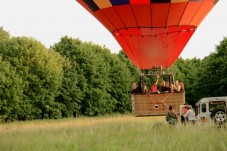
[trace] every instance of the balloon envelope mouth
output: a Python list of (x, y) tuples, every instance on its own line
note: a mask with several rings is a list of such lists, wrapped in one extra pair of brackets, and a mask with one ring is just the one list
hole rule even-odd
[(116, 36), (139, 36), (143, 37), (150, 36), (155, 36), (153, 37), (159, 36), (173, 34), (184, 32), (188, 32), (195, 31), (197, 27), (195, 26), (190, 26), (184, 25), (186, 26), (175, 26), (160, 28), (149, 28), (145, 27), (143, 28), (133, 27), (118, 29), (114, 31), (113, 30), (113, 35)]
[(170, 26), (172, 27), (160, 28), (126, 28), (115, 30), (113, 34), (115, 38), (121, 46), (126, 54), (133, 63), (135, 65), (141, 69), (150, 69), (154, 66), (160, 66), (166, 68), (170, 66), (178, 57), (190, 38), (196, 30), (196, 26)]

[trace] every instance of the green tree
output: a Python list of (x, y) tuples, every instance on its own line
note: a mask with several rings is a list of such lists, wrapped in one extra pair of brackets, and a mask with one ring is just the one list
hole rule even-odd
[(128, 58), (124, 52), (124, 51), (121, 50), (117, 55), (122, 62), (126, 65), (129, 70), (131, 74), (132, 80), (134, 82), (139, 80), (140, 75), (141, 71), (134, 65), (133, 64)]
[[(76, 60), (77, 54), (78, 54), (77, 50), (79, 50), (82, 43), (80, 40), (73, 40), (73, 39), (66, 36), (61, 38), (60, 42), (59, 42), (53, 46), (53, 49), (69, 60), (69, 65), (64, 68), (63, 82), (61, 87), (59, 96), (55, 98), (57, 101), (63, 103), (61, 104), (65, 104), (64, 110), (62, 111), (64, 116), (77, 116), (83, 114), (81, 111), (82, 105), (82, 99), (83, 101), (85, 95), (84, 93), (86, 86), (87, 88), (86, 80), (83, 74), (79, 74), (83, 71), (79, 66), (79, 65)], [(84, 60), (78, 60), (82, 62)]]
[(2, 58), (0, 55), (0, 117), (1, 121), (5, 122), (10, 121), (17, 119), (17, 114), (19, 110), (19, 96), (23, 95), (22, 94), (22, 80), (16, 73), (16, 71), (14, 67), (12, 67), (10, 63), (2, 60)]
[[(79, 110), (80, 108), (79, 114), (87, 115), (91, 116), (100, 114), (111, 113), (114, 107), (114, 101), (111, 100), (111, 95), (107, 93), (107, 88), (110, 87), (108, 83), (109, 68), (107, 68), (102, 54), (102, 49), (100, 46), (85, 42), (86, 43), (82, 43), (79, 39), (74, 39), (67, 37), (63, 37), (60, 42), (55, 45), (54, 48), (57, 52), (59, 52), (70, 60), (72, 65), (73, 65), (71, 69), (67, 71), (72, 75), (70, 78), (74, 78), (75, 81), (78, 81), (73, 85), (67, 85), (64, 89), (73, 89), (69, 87), (73, 87), (78, 93), (73, 92), (71, 93), (72, 97), (70, 100), (63, 100), (67, 102), (72, 101), (78, 104)], [(66, 92), (65, 90), (61, 92)], [(66, 93), (63, 94), (66, 95)], [(76, 94), (79, 93), (79, 95)]]
[[(82, 42), (78, 39), (71, 38), (67, 37), (63, 37), (59, 43), (55, 44), (53, 48), (63, 56), (69, 59), (71, 63), (71, 68), (66, 69), (65, 73), (70, 73), (71, 77), (63, 76), (70, 82), (72, 78), (75, 82), (73, 85), (67, 84), (65, 86), (62, 90), (62, 96), (72, 96), (70, 97), (62, 97), (64, 102), (73, 102), (78, 104), (77, 112), (80, 114), (91, 116), (116, 112), (124, 112), (130, 110), (130, 98), (128, 92), (131, 82), (130, 73), (125, 64), (115, 55), (110, 53), (109, 49), (107, 49), (89, 42)], [(66, 94), (67, 90), (76, 90), (71, 93)]]
[(117, 55), (106, 53), (105, 59), (109, 66), (109, 78), (110, 88), (108, 91), (114, 99), (116, 103), (115, 107), (114, 112), (123, 113), (131, 111), (131, 102), (129, 90), (130, 90), (132, 82), (134, 82), (134, 75), (132, 76), (130, 71), (125, 63), (119, 58), (119, 54)]
[(227, 76), (226, 78), (227, 72), (227, 38), (224, 38), (216, 48), (216, 51), (203, 59), (202, 62), (201, 66), (198, 73), (196, 84), (196, 91), (195, 93), (197, 98), (200, 99), (203, 97), (216, 96), (222, 96), (226, 95), (227, 81)]
[(0, 27), (0, 40), (9, 39), (10, 38), (10, 34), (3, 29), (3, 27)]
[(214, 64), (216, 63), (218, 66), (218, 67), (215, 73), (216, 73), (216, 79), (220, 79), (218, 80), (213, 82), (217, 82), (218, 84), (217, 92), (216, 94), (220, 96), (223, 96), (227, 94), (226, 92), (227, 88), (227, 39), (226, 37), (221, 41), (220, 45), (216, 46), (216, 51), (215, 55), (216, 61)]
[(18, 37), (5, 40), (0, 42), (0, 53), (3, 57), (3, 61), (8, 61), (16, 70), (17, 75), (23, 80), (23, 90), (22, 94), (19, 99), (20, 100), (19, 105), (20, 109), (18, 113), (18, 119), (21, 120), (31, 119), (50, 118), (57, 118), (61, 117), (61, 113), (58, 108), (62, 105), (55, 102), (54, 99), (58, 94), (58, 90), (61, 85), (63, 69), (64, 62), (65, 60), (57, 53), (51, 50), (47, 50), (41, 43), (31, 38), (23, 37)]
[(201, 60), (196, 58), (190, 59), (184, 59), (180, 57), (180, 58), (176, 59), (178, 60), (174, 63), (174, 65), (170, 67), (170, 70), (174, 73), (175, 77), (175, 80), (178, 80), (184, 83), (185, 89), (186, 102), (189, 104), (194, 105), (197, 100), (195, 98), (195, 93), (194, 95), (195, 90), (194, 88), (196, 84), (195, 82), (196, 82), (197, 77), (199, 70), (198, 70), (201, 65)]

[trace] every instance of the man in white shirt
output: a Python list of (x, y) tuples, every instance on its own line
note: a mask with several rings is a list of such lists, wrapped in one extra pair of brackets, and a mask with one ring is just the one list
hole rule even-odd
[(184, 115), (185, 119), (186, 119), (190, 122), (194, 124), (196, 120), (195, 113), (194, 112), (190, 106), (187, 106), (188, 110), (186, 114)]

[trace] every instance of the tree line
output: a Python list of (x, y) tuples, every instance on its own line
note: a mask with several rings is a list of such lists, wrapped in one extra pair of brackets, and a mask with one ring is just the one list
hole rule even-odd
[[(140, 71), (133, 65), (122, 51), (117, 54), (112, 54), (108, 48), (90, 42), (86, 42), (66, 36), (62, 37), (59, 42), (48, 48), (47, 48), (40, 42), (35, 39), (27, 37), (13, 37), (0, 26), (0, 119), (4, 122), (18, 120), (49, 119), (53, 119), (82, 116), (93, 116), (116, 113), (126, 113), (131, 112), (130, 88), (132, 83), (139, 80), (139, 75)], [(201, 97), (226, 95), (227, 77), (227, 40), (225, 37), (216, 48), (216, 51), (203, 59), (187, 59), (179, 58), (170, 69), (175, 75), (175, 79), (178, 79), (184, 82), (186, 91), (186, 101), (190, 104), (195, 104)]]

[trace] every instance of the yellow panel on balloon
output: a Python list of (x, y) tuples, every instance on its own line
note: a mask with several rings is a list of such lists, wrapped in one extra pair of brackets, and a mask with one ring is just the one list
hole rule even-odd
[(171, 3), (177, 3), (184, 2), (188, 2), (190, 0), (171, 0)]
[(109, 7), (112, 7), (112, 5), (109, 0), (94, 0), (94, 1), (99, 8), (101, 9)]

